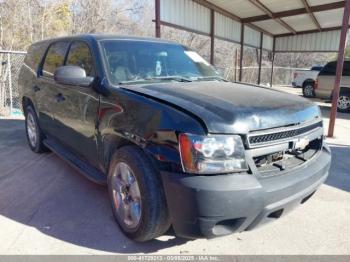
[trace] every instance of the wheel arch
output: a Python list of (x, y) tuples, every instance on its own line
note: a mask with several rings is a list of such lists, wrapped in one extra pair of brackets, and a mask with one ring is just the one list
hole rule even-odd
[(100, 152), (103, 168), (104, 168), (106, 172), (108, 172), (110, 163), (113, 156), (121, 147), (135, 145), (135, 143), (120, 136), (115, 134), (107, 134), (101, 138), (101, 152)]
[(305, 87), (307, 84), (312, 83), (312, 84), (316, 81), (313, 79), (309, 78), (305, 80), (304, 81), (302, 85), (302, 87)]
[[(120, 149), (127, 146), (133, 146), (137, 147), (143, 151), (143, 152), (150, 160), (155, 167), (157, 167), (157, 160), (155, 157), (154, 152), (152, 152), (144, 141), (140, 143), (139, 139), (130, 139), (118, 134), (109, 134), (102, 137), (101, 145), (102, 145), (100, 154), (102, 162), (103, 168), (107, 174), (108, 173), (110, 164), (114, 154)], [(132, 137), (136, 137), (133, 134)]]
[[(114, 154), (120, 149), (127, 146), (134, 146), (140, 149), (150, 161), (155, 168), (159, 170), (167, 170), (177, 163), (178, 163), (180, 169), (181, 162), (180, 155), (176, 146), (173, 145), (177, 144), (177, 135), (175, 131), (169, 131), (164, 131), (156, 132), (153, 136), (157, 138), (151, 138), (147, 140), (141, 138), (135, 135), (130, 135), (130, 137), (126, 137), (123, 135), (114, 133), (108, 134), (101, 136), (101, 150), (99, 154), (100, 156), (100, 163), (105, 172), (108, 173), (110, 164)], [(167, 140), (160, 138), (163, 134)]]
[(26, 111), (26, 107), (28, 106), (32, 106), (34, 110), (34, 111), (38, 118), (38, 112), (35, 105), (33, 101), (30, 97), (26, 96), (23, 96), (22, 99), (22, 110), (25, 115)]

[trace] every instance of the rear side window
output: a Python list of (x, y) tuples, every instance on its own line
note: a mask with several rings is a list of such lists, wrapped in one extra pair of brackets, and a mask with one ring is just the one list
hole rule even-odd
[(87, 77), (88, 76), (95, 76), (95, 71), (94, 69), (92, 56), (89, 48), (86, 43), (77, 41), (72, 44), (69, 51), (66, 63), (66, 65), (69, 65), (78, 66), (84, 69), (85, 69)]
[(42, 74), (46, 76), (52, 77), (55, 70), (59, 67), (63, 65), (65, 57), (68, 47), (69, 42), (60, 41), (62, 42), (57, 42), (53, 44), (50, 46), (48, 51), (44, 62)]

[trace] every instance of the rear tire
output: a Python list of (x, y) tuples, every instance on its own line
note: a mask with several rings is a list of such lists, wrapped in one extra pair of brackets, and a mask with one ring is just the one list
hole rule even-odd
[(303, 86), (303, 96), (309, 98), (311, 98), (315, 97), (314, 88), (314, 83), (312, 82), (306, 82)]
[(165, 233), (170, 227), (170, 221), (161, 179), (159, 173), (142, 150), (135, 146), (125, 146), (118, 150), (111, 160), (108, 177), (108, 189), (114, 217), (124, 234), (129, 238), (135, 241), (144, 242), (155, 238)]
[(339, 95), (339, 97), (337, 105), (337, 111), (340, 112), (350, 112), (350, 92), (341, 92)]
[(39, 125), (38, 119), (36, 114), (35, 111), (31, 105), (28, 105), (25, 109), (25, 125), (26, 133), (28, 144), (31, 150), (36, 153), (42, 153), (48, 151), (44, 144), (43, 145), (44, 135)]

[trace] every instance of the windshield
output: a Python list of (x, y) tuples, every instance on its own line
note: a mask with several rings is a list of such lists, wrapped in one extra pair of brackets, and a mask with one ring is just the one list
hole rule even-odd
[(218, 74), (211, 65), (195, 52), (188, 49), (180, 45), (164, 43), (141, 41), (105, 40), (101, 42), (102, 50), (106, 64), (110, 81), (114, 84), (156, 81), (179, 81), (184, 82), (204, 80), (220, 79)]

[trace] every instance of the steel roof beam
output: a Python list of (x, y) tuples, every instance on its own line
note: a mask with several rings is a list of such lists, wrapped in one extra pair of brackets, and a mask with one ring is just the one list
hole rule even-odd
[[(318, 29), (312, 29), (314, 30), (298, 31), (296, 34), (296, 35), (305, 34), (315, 33), (320, 32)], [(321, 32), (326, 32), (330, 31), (339, 30), (343, 27), (339, 27), (340, 26), (336, 27), (322, 28), (321, 27)], [(280, 34), (274, 36), (276, 37), (282, 37), (295, 35), (295, 34), (289, 33), (284, 33), (286, 34)]]
[[(214, 4), (205, 0), (191, 0), (205, 7), (225, 16), (232, 19), (233, 20), (239, 22), (244, 23), (241, 18), (233, 14)], [(245, 25), (253, 29), (263, 33), (272, 37), (273, 35), (273, 34), (261, 28), (260, 27), (250, 23), (245, 23)]]
[(321, 27), (317, 19), (314, 14), (310, 9), (310, 7), (307, 1), (308, 0), (301, 0), (301, 1), (305, 7), (305, 8), (307, 11), (309, 15), (318, 29), (320, 31), (321, 31)]
[[(310, 12), (314, 13), (315, 12), (319, 12), (331, 10), (335, 9), (344, 8), (345, 4), (345, 1), (341, 1), (337, 2), (320, 5), (314, 6), (310, 6)], [(280, 12), (272, 13), (273, 17), (277, 18), (281, 18), (285, 17), (298, 15), (303, 14), (307, 14), (308, 10), (305, 8), (298, 8), (300, 9), (296, 9), (285, 11)], [(251, 17), (245, 18), (241, 18), (242, 22), (246, 23), (257, 22), (271, 19), (271, 18), (267, 13), (266, 15), (262, 15)]]
[(262, 11), (266, 13), (268, 16), (270, 18), (274, 20), (281, 25), (286, 28), (286, 29), (294, 34), (296, 34), (296, 31), (289, 25), (281, 19), (274, 16), (273, 12), (269, 9), (263, 4), (258, 0), (249, 0), (250, 2)]

